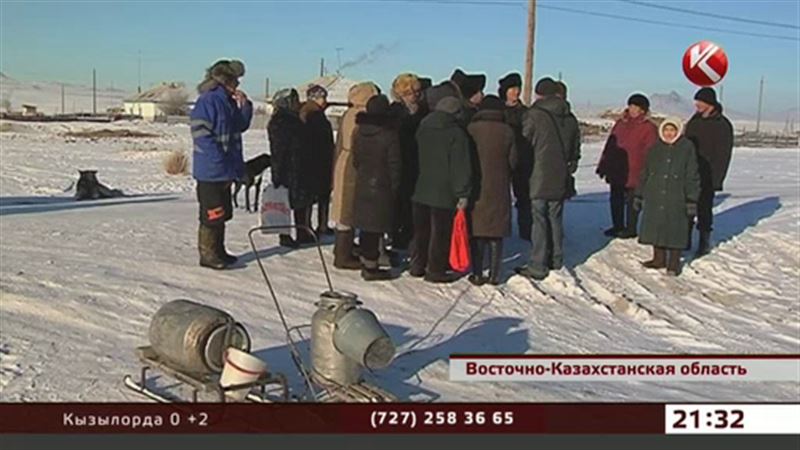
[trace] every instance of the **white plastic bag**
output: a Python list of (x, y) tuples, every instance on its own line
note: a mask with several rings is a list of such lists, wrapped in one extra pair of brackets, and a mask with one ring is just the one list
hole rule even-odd
[(284, 187), (276, 187), (270, 183), (263, 188), (261, 197), (262, 199), (260, 209), (260, 226), (281, 227), (288, 227), (286, 228), (277, 228), (261, 231), (265, 234), (288, 234), (291, 232), (292, 218), (292, 211), (290, 206), (288, 189)]

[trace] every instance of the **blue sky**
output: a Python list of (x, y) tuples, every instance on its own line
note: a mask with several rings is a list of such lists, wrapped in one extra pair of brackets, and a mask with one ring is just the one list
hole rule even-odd
[[(137, 54), (141, 50), (143, 86), (167, 80), (198, 82), (206, 66), (221, 57), (239, 57), (248, 65), (243, 87), (254, 96), (264, 94), (264, 78), (270, 76), (272, 89), (306, 81), (318, 75), (320, 58), (324, 56), (331, 72), (338, 68), (336, 47), (340, 47), (342, 64), (383, 45), (374, 58), (343, 70), (348, 78), (374, 80), (386, 89), (397, 72), (411, 71), (430, 76), (436, 81), (447, 77), (457, 65), (470, 72), (484, 72), (488, 75), (487, 92), (495, 92), (497, 78), (510, 71), (523, 71), (527, 2), (492, 4), (450, 4), (403, 1), (229, 2), (111, 2), (4, 2), (0, 3), (0, 70), (17, 79), (90, 84), (92, 67), (98, 68), (98, 84), (135, 90), (137, 79)], [(632, 91), (667, 92), (673, 89), (687, 96), (695, 90), (680, 71), (684, 49), (697, 40), (710, 39), (724, 47), (731, 64), (725, 80), (724, 101), (729, 108), (752, 113), (757, 107), (758, 80), (765, 75), (765, 110), (775, 112), (797, 107), (800, 88), (800, 31), (694, 16), (644, 7), (620, 1), (541, 1), (537, 16), (535, 76), (564, 74), (573, 103), (615, 104), (623, 102)], [(800, 24), (800, 3), (796, 1), (661, 2), (679, 8), (796, 25)], [(689, 30), (554, 10), (550, 6), (678, 23), (689, 26)], [(788, 36), (796, 40), (768, 39), (704, 30), (706, 26), (747, 32)]]

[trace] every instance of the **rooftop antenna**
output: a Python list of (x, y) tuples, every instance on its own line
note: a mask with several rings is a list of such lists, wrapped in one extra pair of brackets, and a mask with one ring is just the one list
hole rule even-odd
[(138, 83), (137, 92), (140, 93), (142, 92), (141, 85), (141, 50), (139, 50), (138, 53), (137, 63)]

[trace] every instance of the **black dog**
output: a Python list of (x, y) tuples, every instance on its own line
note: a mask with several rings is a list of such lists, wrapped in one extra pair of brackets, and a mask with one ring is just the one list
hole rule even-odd
[(235, 189), (233, 195), (233, 202), (235, 207), (239, 208), (237, 196), (243, 185), (245, 188), (246, 211), (251, 212), (250, 205), (250, 188), (255, 186), (255, 199), (252, 212), (257, 212), (259, 208), (259, 197), (261, 189), (262, 173), (271, 166), (271, 156), (267, 154), (263, 154), (250, 160), (245, 163), (245, 177), (241, 180), (237, 180), (235, 184)]
[(99, 182), (96, 170), (79, 170), (79, 179), (76, 186), (75, 200), (90, 200), (110, 198), (120, 197), (124, 196), (123, 192), (118, 189), (111, 189)]

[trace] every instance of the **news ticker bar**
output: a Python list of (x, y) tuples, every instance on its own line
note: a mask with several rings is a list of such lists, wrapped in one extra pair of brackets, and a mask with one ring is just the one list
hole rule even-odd
[(478, 404), (456, 403), (428, 404), (405, 403), (369, 404), (248, 404), (244, 403), (182, 404), (7, 404), (0, 404), (0, 433), (75, 434), (206, 434), (225, 433), (314, 434), (401, 433), (446, 434), (516, 433), (521, 434), (773, 434), (800, 435), (800, 404), (569, 404), (559, 403), (537, 404)]
[(677, 382), (698, 381), (706, 382), (751, 381), (800, 382), (800, 355), (451, 355), (449, 367), (450, 380), (464, 382), (478, 381), (527, 382), (533, 381), (546, 382), (616, 382), (639, 381)]

